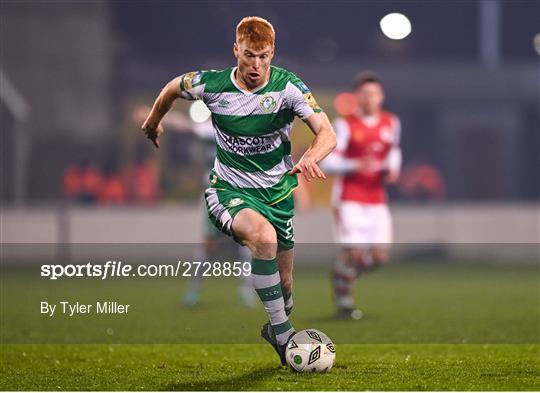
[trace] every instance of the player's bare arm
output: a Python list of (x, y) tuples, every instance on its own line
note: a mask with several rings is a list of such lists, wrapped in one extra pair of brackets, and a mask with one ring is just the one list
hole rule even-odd
[(162, 90), (156, 100), (147, 118), (141, 127), (147, 138), (151, 140), (156, 148), (159, 148), (159, 136), (165, 131), (161, 123), (163, 118), (172, 107), (175, 100), (180, 98), (180, 77), (177, 77), (169, 82)]
[(319, 166), (319, 162), (325, 158), (336, 147), (337, 143), (336, 135), (328, 118), (324, 112), (319, 113), (315, 113), (305, 120), (306, 123), (315, 135), (315, 137), (310, 146), (298, 162), (288, 174), (301, 173), (306, 180), (310, 181), (316, 178), (326, 179), (326, 176)]

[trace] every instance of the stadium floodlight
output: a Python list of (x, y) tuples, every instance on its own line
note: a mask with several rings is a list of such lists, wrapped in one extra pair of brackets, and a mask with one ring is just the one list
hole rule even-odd
[(192, 121), (196, 123), (202, 123), (206, 121), (211, 117), (211, 113), (204, 103), (200, 100), (195, 100), (192, 104), (189, 109), (189, 115)]
[(393, 40), (400, 40), (405, 38), (411, 33), (412, 29), (411, 23), (409, 19), (404, 15), (400, 13), (391, 13), (384, 16), (380, 21), (380, 27), (384, 35), (389, 38)]

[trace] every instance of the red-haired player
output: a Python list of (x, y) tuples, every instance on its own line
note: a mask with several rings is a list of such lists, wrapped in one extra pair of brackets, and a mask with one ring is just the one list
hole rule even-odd
[[(252, 255), (251, 270), (251, 281), (266, 310), (269, 320), (261, 330), (261, 336), (272, 345), (279, 355), (281, 363), (286, 365), (285, 348), (294, 331), (288, 315), (292, 310), (292, 284), (294, 233), (294, 204), (292, 192), (298, 186), (297, 173), (309, 181), (326, 178), (318, 163), (334, 149), (337, 141), (331, 124), (306, 85), (294, 73), (271, 65), (275, 47), (275, 30), (268, 21), (259, 17), (245, 17), (237, 26), (233, 51), (238, 65), (219, 71), (212, 70), (189, 72), (174, 79), (162, 90), (142, 127), (146, 135), (159, 148), (159, 136), (164, 132), (161, 122), (177, 98), (201, 99), (211, 112), (216, 148), (216, 157), (205, 194), (208, 216), (216, 227), (250, 249)], [(310, 146), (295, 165), (292, 161), (290, 135), (295, 116), (301, 118), (316, 136)]]

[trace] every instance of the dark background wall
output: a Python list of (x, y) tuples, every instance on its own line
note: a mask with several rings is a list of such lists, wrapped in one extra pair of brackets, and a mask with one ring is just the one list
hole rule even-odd
[[(1, 1), (0, 6), (0, 67), (28, 104), (31, 112), (23, 127), (26, 143), (17, 142), (18, 126), (6, 102), (2, 100), (2, 199), (8, 202), (15, 198), (15, 179), (23, 177), (22, 196), (33, 201), (54, 200), (60, 196), (61, 176), (66, 165), (85, 156), (101, 165), (112, 160), (126, 160), (125, 138), (120, 130), (127, 127), (131, 105), (138, 100), (148, 103), (165, 82), (178, 74), (195, 69), (223, 68), (233, 64), (232, 45), (236, 23), (245, 15), (260, 15), (273, 22), (277, 33), (277, 51), (274, 63), (296, 72), (320, 96), (329, 98), (349, 88), (352, 77), (364, 68), (376, 69), (384, 79), (388, 97), (387, 106), (402, 118), (405, 163), (427, 162), (436, 166), (444, 174), (450, 200), (508, 200), (539, 199), (540, 135), (539, 94), (540, 58), (533, 45), (533, 37), (540, 32), (540, 2), (536, 1), (255, 1), (94, 1), (81, 2), (53, 1)], [(383, 36), (378, 24), (381, 17), (390, 12), (402, 12), (411, 19), (412, 34), (403, 41), (392, 41)], [(494, 25), (486, 16), (486, 7), (496, 11), (494, 33), (483, 39), (482, 29)], [(184, 138), (181, 149), (189, 150), (192, 140)], [(495, 57), (486, 56), (486, 47), (495, 48)], [(324, 108), (333, 117), (333, 107)]]

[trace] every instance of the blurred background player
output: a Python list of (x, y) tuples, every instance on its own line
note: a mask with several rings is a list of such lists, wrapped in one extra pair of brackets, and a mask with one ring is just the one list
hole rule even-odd
[[(183, 113), (178, 111), (170, 111), (162, 122), (168, 130), (176, 132), (193, 132), (200, 141), (205, 145), (206, 167), (208, 171), (212, 168), (216, 153), (215, 151), (214, 132), (213, 126), (209, 116), (206, 120), (199, 122), (193, 121)], [(220, 246), (224, 246), (224, 242), (229, 241), (226, 235), (213, 226), (206, 216), (204, 211), (204, 227), (203, 242), (197, 245), (195, 249), (194, 261), (209, 261), (212, 254), (216, 252)], [(182, 299), (184, 304), (190, 307), (196, 306), (201, 299), (203, 275), (192, 275), (187, 289)], [(242, 281), (239, 290), (239, 294), (242, 304), (249, 308), (254, 308), (257, 304), (257, 299), (251, 283), (248, 276), (240, 275)], [(147, 117), (150, 112), (151, 107), (144, 105), (138, 105), (133, 112), (133, 118), (136, 123), (141, 124)], [(249, 251), (245, 246), (236, 243), (236, 256), (241, 261), (249, 261), (251, 257)], [(200, 101), (196, 101), (193, 105), (195, 110), (204, 111), (208, 111)], [(208, 173), (206, 173), (204, 181), (208, 178)], [(201, 214), (203, 213), (201, 206)]]
[(402, 159), (399, 145), (401, 129), (398, 117), (390, 112), (383, 110), (384, 92), (380, 77), (375, 73), (368, 70), (358, 75), (355, 81), (354, 92), (357, 106), (349, 115), (335, 119), (334, 124), (338, 142), (337, 148), (324, 162), (323, 167), (327, 172), (338, 175), (333, 188), (333, 201), (336, 238), (342, 246), (342, 252), (335, 262), (332, 272), (332, 280), (336, 305), (340, 316), (360, 319), (363, 314), (356, 308), (352, 291), (354, 282), (359, 275), (387, 262), (389, 258), (389, 245), (392, 241), (392, 226), (385, 186), (398, 180)]

